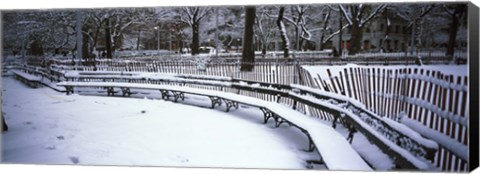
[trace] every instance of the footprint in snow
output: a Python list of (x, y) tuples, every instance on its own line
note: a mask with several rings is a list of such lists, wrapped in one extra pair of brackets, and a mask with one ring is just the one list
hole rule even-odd
[(44, 148), (50, 150), (55, 150), (56, 148), (56, 146), (55, 145), (51, 145)]
[(57, 136), (56, 138), (59, 140), (64, 140), (65, 139), (64, 136)]
[(104, 102), (93, 101), (95, 102), (93, 103), (106, 105), (106, 103)]
[(178, 156), (175, 158), (181, 162), (179, 163), (188, 163), (189, 161), (189, 159), (182, 156)]
[(70, 156), (69, 158), (72, 162), (74, 164), (78, 164), (79, 162), (79, 157)]

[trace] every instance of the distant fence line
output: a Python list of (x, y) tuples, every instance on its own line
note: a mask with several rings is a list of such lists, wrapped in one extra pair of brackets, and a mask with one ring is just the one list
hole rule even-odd
[[(283, 58), (283, 53), (279, 52), (269, 52), (264, 58), (257, 52), (255, 60), (257, 62), (271, 62), (294, 61), (301, 63), (299, 64), (338, 65), (350, 63), (361, 64), (383, 64), (387, 65), (402, 64), (444, 64), (452, 62), (463, 64), (467, 63), (467, 52), (456, 52), (454, 56), (445, 56), (445, 53), (441, 52), (419, 52), (412, 55), (403, 52), (387, 53), (359, 53), (355, 55), (343, 55), (335, 58), (331, 53), (324, 51), (312, 51), (310, 52), (298, 52), (289, 58)], [(75, 60), (77, 65), (82, 64), (87, 65), (94, 64), (106, 64), (106, 62), (120, 62), (124, 61), (135, 62), (153, 62), (158, 61), (163, 62), (167, 61), (182, 62), (195, 62), (199, 60), (206, 61), (209, 63), (232, 63), (239, 62), (241, 58), (241, 53), (230, 53), (226, 54), (222, 53), (217, 56), (215, 55), (199, 55), (195, 56), (175, 54), (175, 55), (168, 54), (148, 56), (134, 55), (126, 57), (117, 57), (112, 59), (88, 58), (80, 63), (76, 58), (58, 57), (53, 58), (45, 57), (27, 57), (26, 60), (29, 65), (40, 64), (44, 61), (55, 61), (55, 64), (72, 65), (73, 60)]]

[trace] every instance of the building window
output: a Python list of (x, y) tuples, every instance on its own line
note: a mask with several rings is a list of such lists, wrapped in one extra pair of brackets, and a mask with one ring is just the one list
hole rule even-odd
[(380, 26), (380, 31), (383, 32), (384, 30), (384, 26), (383, 22)]
[(398, 46), (399, 41), (398, 40), (394, 40), (394, 47), (395, 51), (398, 51), (398, 48), (399, 44)]
[(396, 25), (395, 28), (395, 33), (400, 33), (400, 26)]

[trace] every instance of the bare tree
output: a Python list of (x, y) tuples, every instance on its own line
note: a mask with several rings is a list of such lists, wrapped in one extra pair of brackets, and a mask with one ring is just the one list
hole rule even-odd
[[(412, 53), (416, 43), (421, 46), (422, 42), (422, 35), (424, 35), (424, 20), (427, 15), (439, 5), (437, 4), (394, 4), (389, 6), (388, 10), (394, 13), (409, 22), (404, 33), (406, 37), (404, 43), (405, 43), (404, 47), (406, 48), (406, 44), (408, 43), (408, 39), (406, 34), (410, 31), (410, 43), (411, 47), (410, 49)], [(385, 15), (387, 22), (387, 27), (390, 27), (390, 22), (389, 15)], [(384, 41), (388, 38), (388, 30), (387, 30)], [(404, 50), (407, 51), (409, 50)]]
[(254, 49), (253, 39), (254, 35), (254, 27), (256, 12), (256, 8), (253, 6), (248, 6), (244, 8), (246, 9), (245, 16), (245, 25), (243, 41), (242, 63), (241, 67), (241, 71), (252, 71), (254, 67), (255, 56)]
[(186, 23), (191, 27), (192, 31), (192, 36), (191, 51), (192, 49), (191, 55), (195, 55), (199, 54), (199, 50), (200, 42), (199, 38), (200, 26), (202, 19), (203, 19), (211, 12), (211, 8), (209, 7), (184, 7), (180, 10), (182, 11), (181, 20)]
[[(347, 9), (344, 5), (340, 4), (339, 7), (343, 14), (344, 18), (345, 18), (350, 29), (351, 35), (351, 48), (348, 54), (353, 55), (357, 53), (361, 50), (361, 41), (363, 37), (363, 33), (364, 33), (363, 29), (369, 21), (373, 19), (376, 15), (383, 11), (387, 4), (372, 5), (360, 4), (355, 4), (347, 5)], [(373, 7), (376, 6), (376, 8)]]
[(301, 49), (302, 41), (305, 40), (310, 40), (311, 36), (311, 35), (310, 31), (306, 28), (307, 22), (306, 18), (307, 14), (307, 10), (311, 7), (308, 5), (292, 5), (294, 6), (290, 6), (291, 16), (292, 17), (288, 17), (284, 16), (283, 19), (293, 26), (294, 26), (295, 36), (295, 50), (300, 51)]
[(261, 7), (258, 9), (260, 9), (257, 13), (255, 20), (256, 35), (259, 37), (262, 55), (264, 57), (266, 56), (267, 48), (271, 40), (275, 35), (276, 30), (274, 22), (276, 22), (274, 20), (270, 20), (270, 18), (269, 14), (271, 10), (271, 8), (265, 7)]
[(4, 13), (3, 20), (4, 18), (4, 47), (12, 49), (16, 55), (19, 49), (26, 50), (27, 47), (34, 46), (38, 53), (52, 51), (58, 54), (58, 50), (64, 47), (71, 46), (72, 42), (70, 42), (74, 33), (73, 29), (69, 28), (69, 24), (71, 23), (71, 14), (67, 11), (26, 11), (24, 12), (12, 12)]
[(456, 39), (458, 30), (461, 23), (461, 18), (463, 18), (466, 14), (467, 8), (466, 4), (444, 4), (443, 7), (450, 17), (451, 23), (450, 21), (449, 28), (449, 36), (447, 48), (446, 53), (446, 55), (451, 56), (453, 56), (455, 51)]
[(284, 15), (285, 7), (280, 7), (277, 20), (277, 25), (279, 29), (281, 38), (282, 40), (282, 48), (284, 52), (284, 58), (289, 58), (289, 40), (287, 34), (286, 28), (284, 22), (283, 23), (284, 17)]
[[(218, 36), (218, 43), (220, 47), (224, 47), (227, 49), (231, 48), (234, 45), (239, 47), (241, 43), (239, 42), (243, 36), (244, 29), (245, 25), (244, 14), (245, 16), (245, 8), (237, 6), (231, 6), (229, 7), (215, 7), (216, 12), (215, 15), (210, 15), (204, 20), (204, 24), (200, 31), (200, 35), (205, 38), (209, 41), (214, 41)], [(218, 25), (217, 22), (217, 17), (218, 19)], [(207, 43), (210, 44), (214, 45), (211, 43)]]

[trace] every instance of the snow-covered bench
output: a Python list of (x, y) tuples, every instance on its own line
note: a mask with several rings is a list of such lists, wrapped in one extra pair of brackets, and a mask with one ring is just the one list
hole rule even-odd
[(163, 99), (168, 99), (168, 92), (173, 93), (175, 103), (180, 99), (184, 100), (184, 94), (191, 94), (209, 97), (212, 102), (212, 108), (225, 102), (227, 112), (233, 107), (238, 108), (239, 103), (259, 108), (263, 111), (265, 123), (269, 118), (273, 118), (276, 122), (276, 126), (284, 122), (296, 127), (306, 134), (309, 140), (309, 150), (313, 151), (316, 149), (322, 160), (318, 161), (308, 161), (311, 162), (323, 162), (329, 169), (336, 170), (372, 170), (368, 165), (344, 138), (344, 137), (330, 127), (298, 112), (280, 104), (246, 96), (230, 93), (193, 88), (182, 86), (178, 86), (151, 84), (125, 83), (118, 82), (59, 82), (57, 86), (64, 86), (67, 90), (67, 94), (73, 92), (73, 87), (94, 87), (107, 88), (107, 90), (112, 90), (112, 88), (129, 89), (140, 89), (157, 90), (161, 91)]
[(155, 84), (162, 83), (191, 84), (195, 84), (204, 85), (224, 87), (229, 87), (231, 78), (227, 77), (208, 76), (196, 75), (167, 74), (163, 73), (150, 73), (128, 72), (120, 72), (98, 71), (70, 71), (65, 74), (65, 78), (69, 81), (78, 81), (101, 82), (136, 82), (157, 83)]
[(432, 161), (436, 151), (438, 150), (438, 144), (434, 141), (423, 137), (418, 133), (404, 125), (389, 119), (381, 117), (367, 110), (363, 104), (355, 100), (342, 95), (327, 92), (299, 85), (291, 85), (292, 90), (289, 94), (290, 98), (295, 100), (317, 108), (321, 108), (331, 113), (336, 117), (341, 117), (365, 135), (370, 141), (375, 143), (380, 149), (390, 156), (394, 157), (395, 163), (404, 168), (411, 169), (420, 169), (425, 170), (429, 169), (431, 164), (428, 160)]
[(36, 88), (40, 86), (41, 84), (41, 77), (36, 76), (19, 70), (11, 70), (15, 77), (24, 83), (33, 88)]
[[(126, 83), (120, 84), (131, 79), (139, 79), (147, 81), (166, 82), (170, 83), (183, 84), (188, 83), (195, 84), (225, 87), (229, 87), (233, 89), (250, 91), (264, 94), (277, 95), (277, 103), (281, 97), (293, 99), (293, 110), (299, 102), (335, 115), (334, 125), (340, 115), (348, 115), (342, 119), (350, 124), (349, 129), (354, 130), (358, 130), (368, 137), (369, 139), (395, 160), (398, 165), (403, 168), (409, 168), (428, 169), (428, 162), (416, 159), (418, 157), (428, 160), (432, 160), (438, 147), (436, 143), (430, 140), (424, 138), (416, 134), (411, 130), (393, 121), (382, 119), (364, 108), (363, 104), (359, 102), (342, 95), (337, 95), (316, 89), (298, 85), (289, 85), (275, 84), (222, 77), (195, 75), (167, 74), (128, 72), (117, 72), (87, 71), (85, 72), (75, 72), (67, 73), (66, 76), (79, 80), (84, 79), (98, 81), (111, 81), (112, 85), (108, 86), (97, 86), (107, 89), (108, 94), (114, 95), (114, 88), (120, 88), (124, 96), (131, 94), (130, 87), (125, 87), (133, 84)], [(282, 112), (275, 111), (264, 107), (266, 103), (257, 102), (252, 104), (248, 99), (242, 100), (243, 95), (235, 95), (231, 97), (227, 94), (221, 97), (217, 96), (207, 95), (212, 100), (212, 109), (217, 105), (221, 105), (223, 100), (227, 112), (233, 107), (238, 108), (239, 104), (247, 105), (260, 108), (264, 114), (264, 123), (267, 123), (270, 118), (274, 119), (276, 128), (284, 123), (295, 126), (308, 135), (302, 126), (298, 126), (295, 122), (290, 121), (296, 119), (288, 116), (284, 118)], [(162, 89), (162, 98), (167, 99), (169, 91), (173, 94), (175, 102), (184, 98), (184, 93), (189, 93), (199, 95), (204, 95), (204, 93), (192, 93), (192, 90), (185, 91), (181, 90), (182, 88), (175, 87), (174, 89)], [(156, 85), (152, 85), (148, 88), (142, 88), (150, 85), (139, 84), (133, 88), (144, 89), (151, 89), (158, 90)], [(66, 86), (67, 93), (72, 92), (75, 85)], [(313, 150), (314, 147), (311, 141), (309, 150)], [(318, 99), (328, 100), (331, 102), (325, 102)], [(90, 81), (90, 84), (85, 85), (97, 85)], [(79, 84), (76, 86), (81, 86), (85, 84)]]

